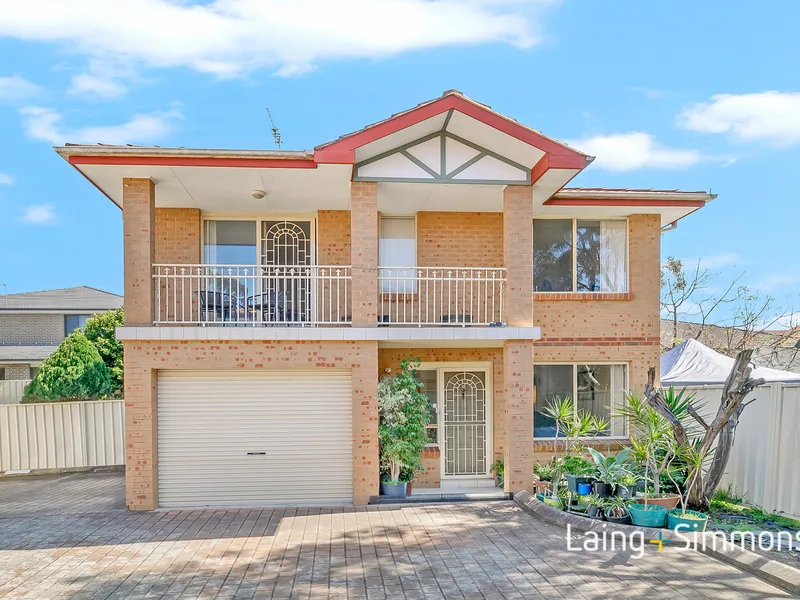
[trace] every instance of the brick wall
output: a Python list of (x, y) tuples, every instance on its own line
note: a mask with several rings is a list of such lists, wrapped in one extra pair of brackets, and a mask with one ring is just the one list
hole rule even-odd
[(351, 241), (352, 283), (351, 288), (352, 324), (356, 327), (376, 327), (378, 311), (378, 288), (377, 277), (378, 255), (378, 214), (377, 210), (378, 192), (377, 182), (351, 182)]
[(351, 222), (350, 211), (334, 210), (317, 211), (317, 264), (322, 265), (351, 265)]
[(379, 473), (377, 427), (377, 342), (304, 342), (285, 343), (263, 342), (216, 342), (188, 341), (176, 343), (151, 341), (125, 341), (126, 462), (126, 503), (130, 510), (150, 510), (158, 507), (157, 472), (157, 369), (250, 369), (351, 368), (353, 372), (353, 445), (354, 499), (357, 504), (365, 504), (371, 495), (377, 495)]
[(417, 265), (423, 267), (445, 266), (472, 267), (493, 267), (498, 268), (503, 266), (503, 213), (418, 212), (417, 217)]
[[(505, 392), (502, 360), (503, 354), (500, 348), (477, 348), (473, 349), (455, 348), (406, 348), (402, 349), (380, 349), (378, 353), (378, 368), (382, 375), (388, 367), (396, 374), (400, 361), (405, 358), (417, 358), (422, 362), (487, 362), (492, 364), (493, 394), (493, 446), (489, 458), (490, 464), (497, 458), (503, 458), (505, 449), (505, 430), (504, 407)], [(424, 473), (415, 476), (414, 485), (421, 487), (438, 487), (440, 482), (440, 455), (438, 449), (429, 449), (423, 455), (423, 463)]]
[(201, 219), (199, 209), (179, 208), (156, 208), (155, 213), (155, 262), (169, 264), (196, 264), (201, 262)]
[(58, 345), (65, 337), (65, 322), (63, 314), (6, 314), (0, 316), (0, 345)]
[(133, 326), (146, 326), (152, 324), (154, 307), (154, 287), (152, 281), (152, 265), (155, 261), (155, 184), (149, 179), (140, 179), (124, 178), (122, 182), (123, 188), (124, 275), (125, 324)]
[(0, 366), (4, 373), (5, 380), (25, 380), (30, 379), (30, 369), (31, 365), (27, 364), (5, 364)]

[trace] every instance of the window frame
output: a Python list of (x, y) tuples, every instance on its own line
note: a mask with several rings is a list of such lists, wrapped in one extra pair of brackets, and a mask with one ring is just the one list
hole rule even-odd
[[(534, 294), (587, 294), (596, 295), (625, 294), (630, 292), (630, 230), (629, 217), (593, 217), (589, 216), (581, 217), (563, 217), (548, 216), (544, 217), (534, 217), (533, 221), (540, 220), (557, 220), (564, 221), (569, 220), (572, 224), (572, 290), (535, 290)], [(578, 273), (577, 264), (577, 222), (580, 221), (623, 221), (626, 223), (625, 254), (625, 291), (621, 292), (615, 291), (577, 291), (577, 284)], [(534, 283), (536, 274), (533, 273)]]
[[(629, 389), (630, 373), (630, 363), (622, 361), (608, 361), (586, 360), (588, 361), (568, 362), (564, 361), (554, 362), (534, 362), (534, 375), (537, 368), (549, 366), (572, 366), (572, 391), (573, 405), (576, 415), (577, 413), (578, 375), (578, 367), (581, 365), (597, 365), (620, 366), (624, 366), (624, 385), (619, 389), (624, 392)], [(629, 439), (629, 423), (625, 419), (623, 422), (625, 434), (620, 436), (609, 435), (605, 436), (595, 436), (581, 437), (576, 439), (583, 440), (625, 440)], [(556, 437), (537, 437), (535, 434), (535, 416), (534, 419), (534, 426), (533, 441), (554, 441)], [(534, 392), (537, 396), (534, 405), (534, 412), (538, 399), (538, 393)], [(614, 420), (613, 413), (610, 417), (610, 421)], [(563, 440), (563, 435), (558, 437)]]
[[(382, 283), (379, 281), (379, 293), (386, 295), (396, 296), (400, 295), (417, 294), (417, 277), (416, 270), (419, 261), (418, 228), (418, 214), (406, 215), (400, 214), (394, 215), (378, 213), (378, 271), (379, 275), (383, 269), (392, 270), (401, 270), (405, 268), (414, 270), (412, 277), (408, 279), (402, 292), (396, 290), (384, 289)], [(414, 255), (413, 264), (397, 266), (381, 265), (381, 245), (384, 219), (398, 219), (413, 220), (414, 242)], [(383, 284), (388, 283), (383, 280)]]
[(317, 213), (246, 213), (238, 212), (230, 213), (214, 211), (203, 211), (201, 215), (200, 240), (200, 250), (199, 265), (215, 264), (205, 262), (206, 228), (206, 221), (247, 221), (254, 222), (256, 230), (256, 262), (253, 266), (263, 266), (261, 247), (262, 241), (263, 225), (264, 221), (309, 221), (310, 225), (312, 265), (317, 266), (318, 251), (317, 247), (318, 239), (317, 231), (318, 225)]
[[(75, 331), (77, 329), (84, 330), (85, 325), (85, 321), (86, 321), (94, 316), (94, 314), (82, 313), (76, 313), (74, 314), (64, 314), (64, 336), (65, 338)], [(84, 324), (69, 330), (67, 322), (69, 318), (76, 318), (80, 321), (80, 317), (85, 317)]]

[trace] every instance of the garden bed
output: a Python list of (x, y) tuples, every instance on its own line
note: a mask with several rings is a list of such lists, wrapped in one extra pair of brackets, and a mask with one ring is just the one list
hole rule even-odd
[(778, 533), (783, 531), (791, 534), (795, 541), (791, 550), (762, 550), (756, 545), (753, 551), (770, 559), (775, 560), (792, 567), (800, 569), (800, 545), (797, 541), (796, 535), (800, 528), (800, 521), (779, 515), (767, 513), (760, 509), (743, 504), (741, 499), (736, 498), (719, 489), (711, 503), (709, 515), (708, 531), (724, 532), (729, 538), (735, 532), (751, 532), (757, 535), (762, 532)]

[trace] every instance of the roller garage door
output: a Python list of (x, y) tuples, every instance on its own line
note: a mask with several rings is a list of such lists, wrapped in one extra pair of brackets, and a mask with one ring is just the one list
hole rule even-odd
[(166, 508), (312, 505), (331, 505), (351, 503), (353, 499), (352, 438), (352, 378), (349, 370), (316, 370), (312, 371), (160, 371), (158, 379), (158, 485), (159, 505)]

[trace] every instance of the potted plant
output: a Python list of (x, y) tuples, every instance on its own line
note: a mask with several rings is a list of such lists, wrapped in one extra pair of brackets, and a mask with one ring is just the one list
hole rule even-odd
[(632, 524), (636, 526), (662, 528), (666, 521), (666, 510), (663, 506), (650, 504), (632, 503), (628, 507)]
[(622, 498), (632, 498), (635, 496), (638, 482), (639, 481), (635, 474), (628, 472), (620, 477), (616, 487), (616, 495)]
[[(673, 531), (679, 526), (683, 526), (682, 531), (705, 531), (708, 520), (708, 515), (704, 513), (687, 509), (686, 504), (688, 492), (694, 479), (701, 471), (706, 457), (692, 446), (685, 445), (678, 447), (676, 453), (687, 468), (687, 476), (686, 483), (680, 496), (680, 508), (674, 508), (667, 511), (667, 527)], [(667, 471), (668, 475), (676, 489), (681, 489), (676, 480), (672, 471)]]
[[(661, 476), (671, 468), (677, 457), (676, 447), (671, 424), (642, 398), (634, 394), (625, 394), (623, 406), (618, 413), (629, 420), (633, 429), (630, 439), (630, 450), (636, 462), (643, 466), (645, 481), (653, 481), (653, 492), (646, 491), (644, 497), (644, 506), (658, 505), (666, 509), (674, 508), (681, 497), (677, 494), (661, 493)], [(631, 516), (635, 518), (632, 509)]]
[(534, 465), (534, 474), (539, 478), (536, 482), (536, 492), (540, 494), (545, 495), (551, 492), (553, 488), (553, 478), (555, 473), (555, 469), (552, 464), (539, 463)]
[(386, 476), (381, 483), (382, 494), (393, 496), (405, 496), (407, 492), (407, 484), (417, 470), (421, 469), (421, 454), (428, 440), (426, 429), (430, 416), (428, 399), (420, 390), (422, 385), (416, 376), (417, 361), (413, 362), (403, 359), (397, 374), (392, 377), (387, 377), (379, 382), (378, 387), (380, 465)]
[(604, 518), (603, 499), (598, 495), (593, 493), (586, 497), (587, 507), (587, 516), (594, 519), (603, 520)]
[(591, 462), (582, 457), (567, 455), (562, 460), (562, 468), (564, 472), (569, 492), (573, 494), (582, 495), (587, 495), (590, 491), (585, 491), (585, 486), (583, 494), (579, 489), (580, 485), (587, 486), (591, 489), (591, 485), (594, 481), (595, 477), (595, 470)]
[(496, 480), (496, 487), (503, 487), (504, 477), (504, 463), (502, 459), (498, 458), (494, 462), (491, 467), (491, 471), (494, 475)]
[(631, 517), (628, 508), (628, 500), (620, 496), (615, 496), (606, 500), (604, 505), (604, 509), (606, 520), (613, 523), (622, 524), (631, 524)]
[(596, 450), (589, 448), (589, 451), (594, 461), (597, 474), (597, 479), (593, 485), (593, 489), (596, 494), (602, 498), (607, 498), (613, 495), (614, 489), (622, 476), (629, 473), (626, 464), (629, 458), (629, 452), (628, 448), (624, 448), (615, 456), (605, 456)]

